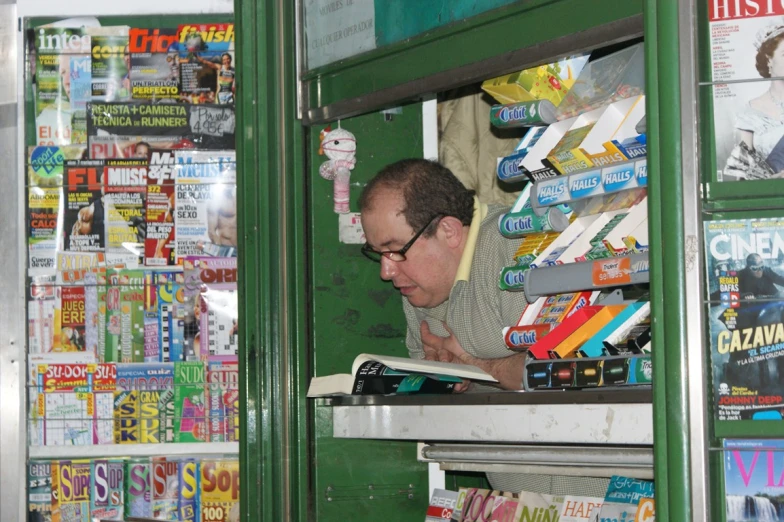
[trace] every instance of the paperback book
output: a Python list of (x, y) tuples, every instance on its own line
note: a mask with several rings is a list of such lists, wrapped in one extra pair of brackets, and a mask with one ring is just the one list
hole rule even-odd
[(489, 382), (498, 382), (495, 378), (475, 366), (434, 361), (418, 360), (390, 356), (359, 354), (354, 361), (351, 374), (338, 374), (322, 377), (313, 377), (308, 390), (308, 397), (318, 397), (334, 395), (349, 395), (433, 393), (451, 393), (455, 385), (465, 379)]

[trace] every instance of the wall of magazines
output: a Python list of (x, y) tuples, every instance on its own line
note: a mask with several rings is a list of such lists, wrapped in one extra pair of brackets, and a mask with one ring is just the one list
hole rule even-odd
[(236, 66), (234, 25), (230, 15), (155, 17), (155, 23), (145, 23), (145, 17), (128, 17), (127, 25), (109, 25), (91, 17), (27, 24), (24, 40), (24, 158), (27, 316), (26, 423), (28, 444), (27, 491), (29, 520), (87, 521), (94, 518), (120, 520), (131, 516), (171, 520), (233, 521), (239, 517), (239, 433), (237, 287), (237, 235), (235, 129)]

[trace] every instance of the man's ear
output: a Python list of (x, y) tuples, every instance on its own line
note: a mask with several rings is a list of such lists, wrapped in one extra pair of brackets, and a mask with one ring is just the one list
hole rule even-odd
[(465, 233), (464, 227), (461, 221), (455, 217), (451, 216), (446, 216), (440, 220), (438, 227), (450, 247), (455, 248), (462, 243), (463, 236)]

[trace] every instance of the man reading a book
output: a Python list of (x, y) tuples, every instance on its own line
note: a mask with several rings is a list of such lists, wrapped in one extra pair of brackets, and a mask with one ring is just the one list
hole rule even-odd
[[(411, 357), (469, 364), (479, 367), (497, 379), (501, 387), (508, 390), (521, 390), (525, 353), (512, 354), (503, 342), (502, 328), (516, 324), (526, 304), (524, 292), (502, 292), (498, 286), (501, 269), (511, 264), (519, 243), (502, 237), (498, 229), (499, 217), (510, 210), (504, 206), (481, 204), (472, 191), (465, 188), (450, 170), (436, 162), (419, 159), (406, 159), (385, 167), (366, 186), (360, 198), (361, 219), (367, 242), (361, 250), (368, 258), (380, 263), (380, 277), (392, 283), (400, 292), (407, 323), (406, 344)], [(565, 477), (537, 474), (487, 473), (492, 488), (507, 491), (530, 491), (542, 493), (603, 496), (608, 484), (607, 479), (591, 477)]]
[(481, 368), (496, 378), (504, 389), (521, 390), (525, 354), (511, 354), (503, 341), (502, 328), (515, 325), (526, 303), (523, 292), (502, 292), (497, 285), (501, 269), (511, 264), (519, 242), (504, 239), (497, 229), (498, 218), (509, 209), (500, 205), (484, 205), (446, 168), (436, 162), (419, 159), (406, 159), (385, 167), (367, 185), (360, 198), (361, 219), (367, 241), (362, 250), (367, 257), (379, 263), (381, 278), (392, 283), (401, 293), (407, 324), (406, 343), (411, 357), (471, 364)]

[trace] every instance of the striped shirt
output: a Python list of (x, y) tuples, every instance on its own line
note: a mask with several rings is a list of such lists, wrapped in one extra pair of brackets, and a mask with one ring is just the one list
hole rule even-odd
[[(501, 358), (514, 354), (507, 347), (503, 339), (502, 328), (516, 325), (527, 302), (523, 292), (501, 291), (499, 287), (500, 272), (503, 268), (514, 264), (513, 257), (521, 241), (504, 238), (498, 230), (499, 218), (510, 210), (505, 206), (481, 204), (475, 199), (474, 214), (454, 284), (447, 302), (431, 309), (414, 307), (403, 297), (403, 306), (407, 323), (406, 344), (411, 358), (424, 359), (424, 354), (420, 333), (420, 323), (426, 319), (432, 333), (444, 337), (449, 336), (441, 321), (451, 328), (463, 348), (471, 355), (482, 358)], [(606, 478), (510, 473), (486, 473), (492, 489), (517, 493), (524, 491), (562, 495), (566, 494), (603, 497), (610, 481)], [(475, 386), (476, 391), (486, 391), (490, 388)]]

